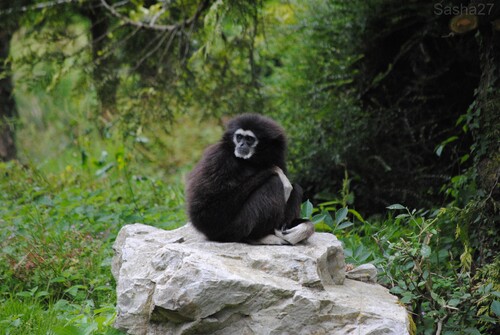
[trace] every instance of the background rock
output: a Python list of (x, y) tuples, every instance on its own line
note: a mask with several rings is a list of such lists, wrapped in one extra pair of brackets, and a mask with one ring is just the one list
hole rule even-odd
[(345, 265), (343, 251), (340, 243), (333, 234), (316, 233), (305, 243), (295, 246), (258, 246), (239, 243), (217, 243), (208, 241), (189, 224), (174, 231), (166, 231), (140, 224), (124, 226), (118, 236), (114, 246), (115, 252), (112, 267), (113, 274), (117, 282), (117, 315), (115, 327), (133, 334), (350, 334), (408, 334), (408, 322), (405, 309), (397, 304), (397, 299), (384, 288), (378, 285), (345, 280)]
[(378, 272), (376, 267), (372, 264), (363, 264), (351, 270), (346, 272), (346, 276), (347, 278), (361, 281), (366, 282), (370, 282), (375, 283), (376, 281), (377, 276)]

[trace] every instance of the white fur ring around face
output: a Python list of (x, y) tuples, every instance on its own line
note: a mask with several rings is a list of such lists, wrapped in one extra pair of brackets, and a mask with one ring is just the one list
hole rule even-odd
[(283, 172), (279, 167), (276, 167), (276, 171), (283, 185), (284, 189), (285, 202), (287, 202), (293, 189), (292, 185), (286, 176)]

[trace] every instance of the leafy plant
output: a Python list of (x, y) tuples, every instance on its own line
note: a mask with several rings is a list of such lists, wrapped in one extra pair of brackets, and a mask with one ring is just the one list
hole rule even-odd
[(383, 247), (384, 259), (379, 265), (382, 270), (381, 281), (391, 288), (391, 292), (400, 296), (400, 301), (408, 306), (416, 321), (418, 334), (481, 334), (488, 330), (492, 330), (498, 323), (496, 312), (496, 300), (489, 298), (491, 313), (485, 313), (485, 309), (478, 308), (485, 299), (485, 295), (489, 297), (499, 296), (500, 292), (493, 290), (492, 284), (480, 283), (475, 286), (470, 270), (464, 271), (457, 271), (460, 267), (460, 245), (444, 231), (451, 217), (445, 208), (433, 212), (410, 210), (401, 205), (397, 204), (387, 207), (391, 210), (404, 211), (395, 217), (394, 224), (411, 228), (410, 232), (403, 237), (396, 239), (388, 239), (380, 235), (376, 237)]

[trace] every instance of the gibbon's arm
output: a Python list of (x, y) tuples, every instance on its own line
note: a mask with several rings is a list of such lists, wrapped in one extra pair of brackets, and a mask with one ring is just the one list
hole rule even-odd
[(245, 203), (250, 195), (257, 189), (265, 183), (268, 179), (277, 174), (275, 167), (262, 170), (240, 182), (238, 182), (236, 177), (230, 173), (226, 173), (224, 178), (214, 178), (209, 176), (209, 171), (203, 171), (206, 173), (199, 173), (190, 180), (188, 188), (191, 194), (198, 194), (198, 199), (203, 193), (202, 201), (205, 206), (210, 206), (216, 203), (225, 204), (229, 211), (234, 210), (238, 210), (241, 204)]
[(259, 172), (248, 180), (238, 186), (237, 193), (236, 203), (241, 203), (241, 201), (246, 200), (250, 194), (258, 188), (265, 182), (273, 175), (278, 175), (283, 185), (285, 203), (287, 202), (293, 189), (292, 185), (286, 176), (283, 172), (281, 168), (275, 166), (270, 169), (263, 170)]
[(229, 200), (233, 203), (239, 204), (244, 203), (251, 194), (258, 188), (262, 185), (273, 175), (278, 174), (275, 167), (260, 171), (243, 182), (238, 185), (234, 192), (235, 193), (233, 199)]

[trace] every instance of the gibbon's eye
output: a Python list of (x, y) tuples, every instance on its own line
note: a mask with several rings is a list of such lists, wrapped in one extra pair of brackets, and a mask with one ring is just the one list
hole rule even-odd
[(255, 142), (255, 138), (251, 136), (247, 136), (249, 135), (245, 136), (245, 139), (248, 145), (253, 145)]
[(240, 142), (242, 140), (243, 136), (244, 135), (238, 134), (237, 133), (236, 138), (237, 142)]

